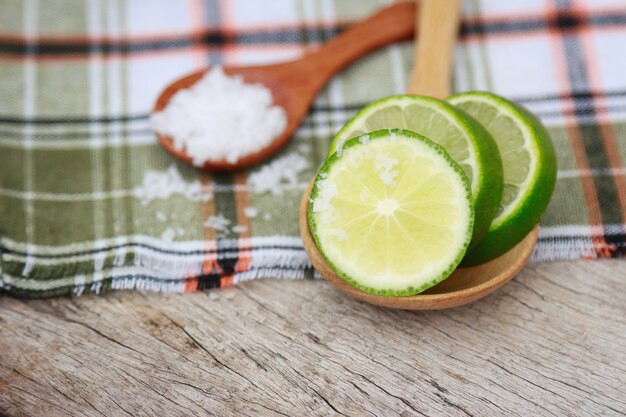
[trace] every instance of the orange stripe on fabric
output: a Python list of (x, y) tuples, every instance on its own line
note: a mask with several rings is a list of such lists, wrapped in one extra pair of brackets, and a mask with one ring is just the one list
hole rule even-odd
[[(220, 25), (221, 32), (227, 40), (221, 47), (222, 59), (222, 64), (226, 66), (230, 63), (230, 55), (234, 48), (232, 40), (227, 38), (234, 36), (234, 29), (230, 24), (229, 14), (227, 10), (229, 6), (225, 0), (217, 0), (217, 4), (219, 9)], [(221, 277), (220, 280), (220, 288), (229, 287), (233, 285), (234, 279), (234, 271), (233, 274)]]
[[(221, 27), (224, 33), (230, 34), (232, 36), (237, 33), (237, 29), (235, 26), (235, 14), (233, 6), (229, 0), (222, 0), (218, 2), (220, 6), (220, 15)], [(233, 53), (237, 49), (235, 45), (231, 42), (226, 42), (223, 47), (223, 61), (226, 65), (230, 63)]]
[[(234, 36), (235, 32), (235, 29), (232, 25), (232, 15), (230, 9), (231, 6), (227, 0), (218, 0), (217, 4), (219, 9), (220, 26), (221, 32), (226, 38)], [(222, 64), (227, 67), (230, 64), (233, 52), (236, 49), (232, 42), (227, 42), (221, 47), (222, 57)], [(234, 281), (234, 271), (232, 275), (224, 276), (220, 279), (220, 287), (222, 288), (232, 286)], [(234, 193), (235, 197), (237, 194), (235, 191)]]
[[(559, 85), (563, 99), (569, 105), (564, 108), (565, 116), (575, 123), (569, 123), (566, 127), (567, 136), (573, 151), (577, 167), (580, 171), (587, 170), (590, 168), (580, 128), (576, 122), (576, 118), (573, 110), (575, 107), (573, 100), (568, 98), (571, 87), (569, 84), (569, 75), (567, 69), (567, 62), (561, 41), (561, 33), (555, 29), (549, 29), (550, 41), (553, 52), (555, 68)], [(604, 256), (608, 249), (608, 245), (603, 235), (603, 225), (601, 212), (596, 188), (592, 177), (581, 177), (580, 179), (583, 190), (583, 196), (587, 207), (588, 217), (588, 221), (591, 226), (592, 241), (597, 255)], [(552, 0), (545, 0), (547, 13), (556, 15), (557, 11), (552, 5)]]
[[(202, 274), (206, 275), (216, 273), (221, 273), (221, 268), (217, 260), (217, 236), (214, 229), (205, 227), (202, 223), (203, 236), (205, 251), (202, 264)], [(189, 6), (191, 13), (192, 24), (195, 32), (199, 33), (204, 30), (205, 18), (205, 12), (203, 4), (203, 0), (190, 0)], [(206, 202), (201, 203), (201, 222), (204, 223), (205, 219), (215, 215), (215, 207), (214, 198)], [(194, 56), (194, 64), (198, 70), (206, 65), (205, 50), (202, 48), (192, 48)], [(211, 175), (205, 172), (200, 172), (200, 180), (206, 193), (211, 193), (213, 181)]]
[[(193, 27), (197, 29), (193, 33), (199, 33), (203, 31), (205, 22), (203, 0), (190, 0), (190, 10), (192, 14), (191, 18)], [(205, 57), (206, 53), (201, 46), (201, 39), (194, 37), (195, 45), (192, 49), (194, 53), (194, 64), (199, 69), (206, 65), (206, 59)]]
[[(584, 53), (583, 56), (586, 62), (586, 66), (588, 70), (590, 86), (591, 91), (603, 91), (602, 86), (602, 78), (598, 64), (598, 57), (594, 43), (591, 37), (592, 33), (587, 27), (581, 34), (581, 41)], [(623, 167), (623, 162), (620, 157), (619, 149), (617, 144), (618, 140), (611, 123), (599, 123), (598, 126), (601, 134), (606, 155), (610, 168), (615, 169), (619, 169)], [(619, 201), (623, 221), (626, 225), (626, 180), (623, 176), (615, 175), (613, 177)], [(608, 118), (608, 106), (604, 95), (595, 93), (592, 98), (596, 112)], [(575, 3), (577, 10), (581, 16), (587, 16), (587, 12), (584, 8), (577, 0)]]
[[(210, 227), (205, 227), (202, 223), (203, 237), (205, 244), (205, 252), (203, 260), (202, 271), (203, 274), (221, 273), (222, 271), (217, 259), (217, 235), (214, 229)], [(216, 212), (214, 201), (214, 198), (206, 202), (202, 203), (201, 210), (201, 222), (203, 223), (208, 217), (215, 216)], [(200, 175), (200, 180), (203, 186), (203, 190), (207, 193), (211, 193), (212, 189), (213, 181), (209, 173), (201, 172)]]

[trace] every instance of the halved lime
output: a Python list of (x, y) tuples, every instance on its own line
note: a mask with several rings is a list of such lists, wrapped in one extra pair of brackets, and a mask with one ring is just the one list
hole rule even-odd
[(309, 226), (319, 251), (336, 273), (353, 286), (369, 293), (388, 295), (414, 295), (434, 285), (447, 277), (453, 272), (465, 253), (472, 234), (474, 211), (469, 181), (459, 165), (455, 163), (444, 149), (423, 136), (407, 131), (393, 129), (373, 132), (348, 141), (325, 162), (315, 179), (310, 199), (308, 215)]
[(450, 97), (448, 101), (469, 114), (483, 124), (497, 142), (504, 168), (504, 191), (500, 205), (486, 235), (476, 248), (471, 251), (463, 262), (464, 265), (473, 265), (486, 262), (506, 252), (523, 239), (537, 223), (548, 205), (555, 186), (557, 168), (555, 152), (549, 134), (538, 118), (522, 107), (494, 94), (482, 92), (467, 92)]
[(373, 130), (395, 128), (406, 129), (425, 136), (445, 148), (454, 161), (460, 165), (470, 181), (476, 212), (475, 226), (470, 248), (474, 247), (484, 237), (495, 214), (500, 200), (503, 186), (502, 177), (502, 165), (495, 141), (485, 129), (470, 116), (445, 102), (429, 97), (410, 95), (399, 95), (384, 98), (370, 103), (361, 110), (337, 133), (330, 146), (329, 155), (333, 154), (349, 139)]

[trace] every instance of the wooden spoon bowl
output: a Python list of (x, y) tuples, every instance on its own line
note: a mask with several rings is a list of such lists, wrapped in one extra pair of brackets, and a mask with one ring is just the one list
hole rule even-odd
[[(392, 5), (381, 10), (363, 21), (355, 24), (314, 51), (294, 61), (264, 66), (237, 67), (225, 66), (223, 71), (229, 75), (241, 75), (245, 83), (264, 85), (272, 91), (273, 103), (283, 108), (287, 116), (287, 126), (283, 133), (277, 137), (265, 148), (241, 158), (234, 163), (223, 160), (209, 160), (200, 168), (216, 171), (229, 171), (242, 169), (262, 161), (275, 153), (286, 144), (293, 135), (319, 92), (338, 71), (366, 54), (383, 46), (403, 40), (411, 39), (415, 30), (414, 16), (418, 13), (414, 2), (406, 2)], [(205, 68), (177, 80), (165, 88), (157, 100), (153, 110), (155, 112), (163, 110), (177, 91), (190, 87), (200, 80), (209, 69)], [(157, 134), (158, 141), (167, 151), (188, 164), (192, 164), (192, 158), (183, 150), (175, 148), (172, 139), (166, 135)]]
[(349, 295), (369, 303), (391, 308), (411, 310), (429, 310), (450, 308), (460, 306), (484, 297), (515, 277), (526, 264), (532, 255), (538, 233), (538, 227), (534, 228), (524, 239), (513, 248), (499, 257), (485, 264), (467, 268), (459, 268), (449, 277), (435, 286), (418, 295), (401, 297), (376, 295), (367, 293), (349, 284), (333, 271), (319, 251), (311, 233), (308, 223), (308, 204), (313, 183), (312, 181), (301, 199), (299, 210), (299, 221), (300, 233), (306, 252), (314, 267), (324, 278), (343, 292)]

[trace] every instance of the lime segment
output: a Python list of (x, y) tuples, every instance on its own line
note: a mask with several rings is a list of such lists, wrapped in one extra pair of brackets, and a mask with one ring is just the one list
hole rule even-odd
[(485, 237), (476, 248), (471, 251), (463, 262), (464, 265), (473, 265), (488, 261), (506, 252), (523, 239), (537, 223), (548, 205), (555, 185), (557, 168), (555, 152), (549, 134), (538, 118), (520, 106), (494, 94), (482, 92), (468, 92), (449, 97), (449, 102), (466, 112), (482, 123), (496, 141), (502, 159), (504, 171), (504, 188), (502, 198), (496, 214)]
[(445, 102), (429, 97), (410, 95), (389, 96), (373, 102), (361, 109), (337, 134), (330, 145), (329, 156), (338, 151), (347, 140), (374, 130), (395, 128), (409, 130), (425, 136), (443, 147), (452, 158), (463, 170), (470, 182), (476, 213), (475, 226), (470, 247), (475, 246), (487, 232), (501, 198), (502, 188), (502, 165), (495, 141), (485, 129), (469, 115)]
[(469, 181), (461, 169), (442, 148), (424, 137), (409, 131), (393, 130), (380, 130), (349, 141), (326, 161), (315, 179), (309, 206), (309, 225), (318, 249), (333, 270), (347, 282), (369, 293), (389, 295), (412, 295), (431, 287), (451, 274), (463, 257), (472, 235), (474, 211)]

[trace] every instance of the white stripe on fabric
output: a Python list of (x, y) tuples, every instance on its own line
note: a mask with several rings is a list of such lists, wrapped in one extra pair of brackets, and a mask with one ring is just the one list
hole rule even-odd
[[(123, 105), (123, 96), (125, 92), (122, 85), (122, 73), (123, 69), (121, 60), (107, 60), (108, 102), (107, 114), (123, 114), (126, 110)], [(124, 178), (127, 174), (123, 161), (122, 152), (110, 152), (110, 168), (107, 173), (111, 180), (110, 184), (112, 189), (122, 189), (125, 184)], [(119, 0), (109, 0), (107, 3), (107, 25), (106, 29), (109, 37), (116, 37), (121, 35), (121, 32), (119, 15), (121, 11)], [(120, 199), (114, 199), (112, 202), (112, 209), (113, 213), (112, 220), (113, 233), (116, 235), (122, 235), (126, 233), (126, 222), (125, 203)], [(108, 143), (117, 146), (124, 146), (125, 138), (119, 133), (123, 131), (123, 122), (118, 121), (107, 126), (108, 130)]]
[[(152, 276), (144, 277), (144, 271), (139, 268), (124, 268), (131, 272), (125, 273), (120, 268), (114, 273), (107, 273), (103, 279), (112, 278), (111, 289), (126, 289), (145, 290), (161, 292), (184, 292), (187, 279), (179, 277), (175, 279), (161, 278)], [(74, 293), (81, 294), (91, 285), (90, 291), (98, 293), (101, 288), (102, 282), (88, 284), (89, 278), (83, 274), (75, 276), (52, 280), (39, 280), (18, 278), (5, 274), (5, 286), (27, 290), (38, 291), (45, 291), (73, 285), (74, 282), (85, 283), (77, 285), (74, 289)], [(305, 271), (300, 269), (290, 270), (278, 267), (268, 267), (260, 270), (251, 270), (241, 273), (234, 273), (234, 282), (238, 283), (254, 279), (270, 278), (281, 279), (304, 279)], [(321, 278), (317, 274), (315, 278)]]
[[(173, 242), (169, 241), (164, 241), (156, 237), (140, 234), (129, 235), (113, 238), (108, 238), (96, 241), (81, 242), (64, 245), (32, 245), (40, 255), (63, 255), (88, 250), (92, 250), (96, 245), (100, 245), (104, 247), (114, 246), (120, 244), (120, 240), (134, 244), (143, 244), (152, 246), (164, 250), (197, 251), (202, 251), (206, 250), (205, 241), (201, 240)], [(279, 235), (272, 236), (244, 238), (238, 239), (228, 239), (220, 240), (220, 248), (226, 250), (238, 250), (240, 242), (250, 247), (261, 247), (284, 246), (295, 247), (299, 248), (303, 247), (302, 240), (298, 237)], [(24, 252), (26, 248), (26, 243), (13, 240), (6, 237), (0, 237), (0, 243), (7, 249)]]
[(20, 199), (27, 201), (33, 201), (37, 200), (42, 201), (55, 201), (62, 202), (79, 201), (100, 200), (112, 198), (121, 198), (133, 195), (132, 194), (132, 190), (122, 190), (104, 191), (89, 193), (54, 193), (38, 192), (14, 190), (4, 188), (0, 188), (0, 195), (13, 198)]
[[(119, 198), (134, 196), (134, 190), (120, 190), (102, 191), (90, 193), (51, 193), (14, 190), (0, 187), (0, 196), (4, 196), (19, 199), (30, 200), (67, 202), (74, 201), (80, 201), (99, 200)], [(240, 184), (234, 185), (218, 185), (212, 186), (213, 193), (224, 193), (249, 191), (248, 185)], [(281, 189), (285, 191), (302, 191), (308, 186), (308, 182), (302, 182), (294, 185), (281, 185)], [(183, 194), (176, 194), (176, 197), (185, 198)]]
[[(204, 258), (200, 256), (197, 260), (182, 259), (169, 261), (161, 256), (148, 258), (144, 256), (136, 256), (135, 266), (114, 267), (100, 272), (101, 276), (96, 282), (93, 276), (82, 274), (73, 275), (50, 280), (42, 280), (16, 277), (6, 274), (7, 283), (14, 287), (42, 291), (72, 285), (79, 287), (91, 282), (91, 291), (99, 291), (103, 279), (136, 275), (150, 276), (151, 280), (143, 279), (147, 282), (153, 280), (167, 280), (186, 281), (184, 277), (197, 276), (202, 273), (203, 262)], [(261, 274), (278, 278), (303, 278), (305, 269), (311, 266), (305, 251), (288, 253), (281, 250), (271, 250), (259, 251), (252, 249), (253, 261), (250, 269), (244, 273), (235, 273), (235, 281), (259, 278)], [(142, 278), (127, 278), (133, 282), (140, 282)], [(239, 252), (233, 251), (231, 255), (235, 255)], [(271, 272), (275, 275), (269, 275), (267, 271)]]
[[(70, 150), (110, 148), (113, 149), (129, 145), (136, 146), (154, 146), (158, 145), (155, 134), (151, 132), (132, 133), (127, 141), (111, 142), (106, 142), (106, 134), (103, 133), (98, 135), (94, 134), (90, 135), (89, 140), (73, 139), (33, 140), (29, 145), (32, 149), (51, 150)], [(24, 148), (24, 140), (21, 138), (16, 139), (6, 138), (0, 138), (0, 143), (3, 147)], [(115, 134), (121, 137), (121, 132)]]
[(388, 48), (387, 48), (390, 60), (391, 70), (391, 75), (393, 83), (394, 89), (393, 94), (402, 94), (406, 93), (408, 77), (404, 69), (404, 63), (402, 58), (401, 47), (397, 45), (392, 45)]
[(127, 251), (127, 247), (126, 245), (128, 241), (126, 236), (120, 236), (115, 238), (115, 246), (117, 246), (116, 253), (115, 257), (113, 261), (113, 265), (117, 267), (122, 266), (125, 264), (126, 255)]
[(556, 242), (548, 242), (538, 241), (530, 260), (529, 263), (533, 263), (546, 262), (560, 260), (572, 260), (584, 258), (593, 259), (598, 257), (591, 237), (576, 239), (560, 240)]
[(566, 170), (559, 170), (557, 173), (557, 178), (560, 179), (571, 178), (588, 177), (611, 176), (621, 176), (626, 175), (626, 167), (622, 167), (620, 168), (603, 168)]
[[(329, 112), (322, 112), (327, 114), (329, 127), (332, 132), (338, 131), (348, 118), (346, 111), (342, 108), (345, 102), (344, 90), (345, 90), (343, 81), (341, 77), (334, 77), (328, 85), (327, 88), (330, 107), (334, 107), (336, 109)], [(324, 0), (321, 4), (322, 12), (322, 16), (325, 20), (332, 21), (336, 19), (334, 5), (330, 0)]]
[[(35, 96), (37, 73), (37, 68), (35, 60), (28, 56), (24, 61), (24, 116), (27, 121), (34, 118), (36, 109)], [(23, 145), (25, 150), (24, 155), (24, 189), (28, 192), (34, 191), (34, 168), (32, 151), (33, 138), (32, 140), (33, 126), (28, 122), (24, 127)], [(24, 3), (24, 19), (23, 24), (24, 36), (28, 41), (32, 45), (37, 34), (38, 14), (38, 4), (37, 0), (26, 0)], [(26, 240), (28, 244), (27, 252), (31, 252), (30, 244), (34, 241), (35, 232), (34, 215), (34, 205), (32, 200), (24, 200)], [(22, 274), (25, 276), (29, 275), (34, 265), (34, 260), (31, 258), (27, 258)]]
[[(135, 266), (142, 266), (157, 271), (172, 271), (172, 277), (200, 274), (203, 263), (206, 259), (206, 254), (199, 248), (194, 251), (199, 253), (187, 254), (169, 253), (154, 249), (136, 245), (124, 247), (130, 253), (134, 253)], [(254, 258), (251, 266), (256, 267), (281, 266), (304, 267), (309, 264), (302, 245), (292, 249), (280, 248), (263, 248), (253, 247), (247, 250)], [(37, 265), (50, 266), (93, 261), (94, 265), (94, 275), (101, 274), (105, 270), (104, 266), (107, 259), (117, 256), (118, 249), (107, 249), (100, 243), (95, 243), (93, 249), (97, 252), (86, 254), (64, 256), (62, 260), (55, 257), (41, 257), (36, 259)], [(242, 255), (236, 247), (229, 250), (221, 250), (214, 257), (218, 259), (231, 259)], [(23, 262), (24, 257), (18, 254), (6, 253), (2, 255), (5, 262)], [(176, 249), (169, 247), (171, 251)], [(125, 265), (113, 265), (119, 267)]]
[[(104, 116), (103, 108), (105, 84), (103, 70), (103, 57), (101, 51), (92, 51), (89, 57), (89, 117), (95, 119)], [(93, 194), (104, 193), (105, 174), (103, 156), (101, 151), (90, 152), (91, 166), (91, 178)], [(95, 38), (101, 37), (104, 33), (101, 22), (102, 17), (102, 4), (100, 0), (90, 0), (87, 4), (87, 17), (88, 33)], [(98, 241), (105, 235), (105, 224), (106, 220), (104, 207), (100, 202), (104, 199), (93, 199), (94, 203), (92, 211), (94, 235)], [(104, 125), (92, 121), (89, 125), (90, 139), (89, 144), (94, 148), (101, 148), (106, 139), (102, 138)]]
[(466, 91), (471, 89), (470, 71), (468, 71), (465, 64), (467, 56), (466, 46), (461, 44), (457, 44), (454, 49), (453, 62), (453, 93)]

